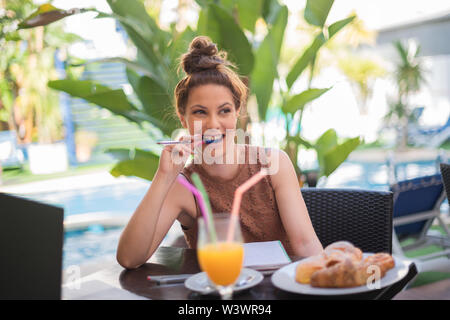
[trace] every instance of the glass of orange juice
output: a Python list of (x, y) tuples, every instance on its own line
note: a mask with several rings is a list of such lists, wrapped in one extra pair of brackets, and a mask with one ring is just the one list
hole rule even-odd
[[(244, 252), (240, 227), (240, 223), (231, 218), (231, 214), (227, 213), (212, 214), (215, 233), (211, 232), (211, 224), (205, 222), (201, 216), (198, 220), (198, 232), (197, 255), (201, 269), (206, 273), (209, 279), (216, 287), (222, 299), (226, 300), (231, 299), (233, 292), (233, 286), (240, 274), (243, 264)], [(233, 229), (231, 233), (232, 237), (230, 238), (229, 226)]]

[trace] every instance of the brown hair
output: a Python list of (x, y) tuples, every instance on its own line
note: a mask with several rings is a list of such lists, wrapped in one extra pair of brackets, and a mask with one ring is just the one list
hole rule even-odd
[(217, 47), (207, 36), (198, 36), (191, 41), (188, 52), (181, 56), (180, 67), (185, 71), (186, 75), (177, 85), (175, 89), (175, 101), (176, 111), (178, 115), (184, 115), (186, 111), (186, 105), (190, 90), (197, 86), (209, 84), (216, 84), (225, 86), (231, 91), (236, 109), (237, 110), (245, 106), (247, 98), (247, 87), (240, 78), (238, 74), (229, 67), (234, 67), (227, 59), (226, 52), (218, 51)]

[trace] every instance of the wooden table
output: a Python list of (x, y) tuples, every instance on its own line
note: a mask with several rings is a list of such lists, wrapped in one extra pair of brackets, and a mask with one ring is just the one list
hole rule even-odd
[[(158, 285), (147, 280), (147, 276), (156, 275), (185, 274), (194, 274), (201, 271), (197, 261), (196, 251), (192, 249), (169, 247), (160, 247), (148, 262), (139, 268), (132, 270), (123, 269), (120, 265), (115, 264), (110, 267), (85, 277), (76, 282), (66, 283), (63, 287), (63, 299), (141, 299), (178, 300), (192, 299), (196, 300), (203, 299), (217, 299), (218, 295), (201, 295), (186, 288), (183, 283), (174, 284)], [(271, 276), (265, 276), (263, 281), (255, 287), (234, 294), (233, 299), (238, 300), (274, 300), (343, 298), (348, 299), (391, 299), (401, 291), (417, 274), (416, 266), (411, 262), (408, 275), (402, 280), (391, 286), (362, 294), (355, 294), (336, 297), (312, 296), (289, 293), (278, 289), (271, 283)], [(299, 257), (291, 257), (292, 261), (298, 261)]]

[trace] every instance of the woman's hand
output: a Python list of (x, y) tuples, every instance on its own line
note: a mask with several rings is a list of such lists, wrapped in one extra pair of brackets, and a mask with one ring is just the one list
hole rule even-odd
[[(176, 178), (178, 174), (182, 171), (190, 155), (193, 154), (195, 146), (200, 144), (202, 142), (201, 137), (198, 141), (193, 137), (189, 136), (183, 136), (177, 140), (180, 141), (191, 141), (191, 143), (168, 145), (165, 146), (161, 154), (159, 162), (158, 172), (162, 174), (167, 175), (170, 177)], [(199, 138), (196, 134), (195, 138)]]

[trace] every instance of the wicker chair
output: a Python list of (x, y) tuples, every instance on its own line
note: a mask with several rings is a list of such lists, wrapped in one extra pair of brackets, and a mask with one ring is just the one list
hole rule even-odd
[(358, 189), (336, 189), (314, 188), (304, 188), (301, 190), (314, 228), (319, 239), (324, 247), (333, 242), (343, 240), (349, 241), (359, 248), (364, 252), (392, 252), (392, 225), (393, 197), (392, 192), (362, 190)]
[(447, 197), (449, 203), (450, 205), (450, 163), (446, 164), (447, 163), (440, 163), (440, 169), (443, 182)]

